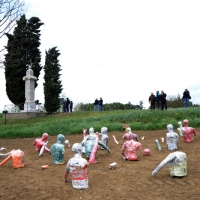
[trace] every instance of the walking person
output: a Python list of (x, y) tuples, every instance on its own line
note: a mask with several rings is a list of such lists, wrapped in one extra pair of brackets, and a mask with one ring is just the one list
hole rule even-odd
[(164, 107), (167, 111), (167, 104), (166, 100), (167, 94), (165, 93), (164, 92), (162, 89), (160, 97), (161, 99), (161, 110), (164, 110)]
[(182, 98), (184, 102), (184, 106), (185, 108), (189, 108), (190, 106), (189, 99), (191, 99), (190, 93), (189, 90), (185, 89), (185, 91), (183, 93), (183, 97)]
[(155, 110), (155, 106), (156, 98), (154, 94), (153, 95), (153, 91), (149, 97), (149, 101), (151, 110)]
[(96, 97), (94, 104), (94, 111), (98, 111), (98, 107), (99, 103), (98, 99)]
[(161, 106), (160, 95), (159, 91), (157, 91), (156, 94), (156, 102), (158, 110), (159, 110)]
[(102, 97), (100, 97), (99, 104), (99, 111), (103, 111), (103, 101)]

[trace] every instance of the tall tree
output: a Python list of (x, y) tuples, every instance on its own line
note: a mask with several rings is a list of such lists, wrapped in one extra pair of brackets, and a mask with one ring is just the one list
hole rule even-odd
[(60, 56), (59, 50), (55, 49), (58, 47), (54, 47), (50, 49), (47, 51), (44, 52), (46, 53), (44, 69), (45, 74), (44, 77), (45, 83), (43, 84), (44, 86), (44, 93), (45, 103), (44, 105), (47, 112), (52, 113), (56, 112), (60, 107), (60, 101), (59, 97), (61, 92), (62, 92), (62, 85), (60, 80), (60, 76), (61, 74), (59, 73), (61, 70), (58, 58), (59, 54)]
[[(20, 0), (0, 0), (0, 39), (7, 33), (9, 33), (16, 24), (16, 19), (17, 21), (24, 12), (24, 1)], [(5, 48), (2, 47), (0, 50), (0, 68), (3, 67), (3, 59), (2, 52), (3, 52)]]
[[(40, 43), (40, 32), (39, 28), (43, 24), (38, 17), (33, 17), (28, 20), (26, 18), (24, 14), (17, 22), (17, 26), (16, 26), (12, 35), (7, 33), (8, 41), (6, 48), (7, 52), (5, 55), (5, 59), (4, 63), (5, 69), (6, 89), (7, 95), (11, 102), (16, 105), (25, 103), (25, 83), (22, 79), (26, 74), (27, 69), (28, 69), (30, 65), (34, 72), (34, 76), (38, 78), (40, 74), (42, 67), (40, 64), (41, 58), (41, 53), (39, 49)], [(35, 86), (37, 88), (37, 80)], [(20, 108), (23, 109), (23, 107)]]

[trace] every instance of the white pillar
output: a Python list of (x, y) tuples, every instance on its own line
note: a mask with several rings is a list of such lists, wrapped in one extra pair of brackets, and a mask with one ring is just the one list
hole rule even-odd
[(25, 82), (25, 96), (26, 100), (24, 106), (24, 111), (34, 111), (36, 110), (35, 97), (35, 82), (37, 79), (34, 75), (34, 73), (30, 66), (29, 68), (26, 72), (26, 76), (23, 77), (23, 79)]

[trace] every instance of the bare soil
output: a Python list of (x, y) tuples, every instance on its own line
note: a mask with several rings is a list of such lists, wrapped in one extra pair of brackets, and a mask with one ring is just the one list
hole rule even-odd
[[(12, 159), (0, 167), (0, 199), (7, 200), (25, 200), (29, 199), (40, 200), (62, 200), (66, 199), (75, 200), (96, 200), (123, 200), (138, 199), (149, 200), (154, 199), (169, 200), (189, 199), (196, 200), (200, 200), (200, 192), (199, 188), (200, 184), (200, 146), (198, 133), (200, 132), (200, 128), (196, 128), (197, 136), (192, 143), (185, 143), (181, 137), (179, 140), (179, 151), (184, 151), (187, 155), (187, 176), (182, 178), (171, 178), (169, 175), (169, 169), (167, 165), (154, 177), (150, 174), (164, 158), (171, 152), (166, 147), (166, 142), (162, 143), (160, 138), (165, 136), (167, 131), (163, 130), (149, 131), (132, 131), (139, 136), (142, 147), (138, 152), (139, 161), (124, 161), (121, 157), (120, 153), (123, 142), (122, 137), (125, 132), (112, 132), (108, 133), (109, 137), (109, 146), (111, 150), (111, 154), (104, 150), (98, 150), (96, 159), (98, 163), (88, 166), (89, 188), (85, 190), (77, 190), (72, 187), (71, 181), (65, 183), (63, 176), (66, 163), (63, 165), (53, 165), (51, 155), (45, 152), (42, 156), (38, 157), (38, 152), (36, 152), (33, 143), (36, 138), (14, 139), (0, 139), (0, 147), (7, 147), (7, 152), (13, 149), (21, 149), (25, 154), (25, 167), (18, 169), (12, 168)], [(75, 135), (65, 135), (65, 139), (69, 140), (71, 145), (76, 142), (82, 142), (82, 133)], [(73, 156), (71, 149), (66, 147), (65, 159), (67, 163), (69, 158)], [(48, 141), (48, 148), (56, 142), (56, 136), (49, 136)], [(142, 153), (145, 148), (151, 149), (151, 156), (143, 156)], [(160, 152), (155, 145), (155, 139), (159, 139), (162, 149)], [(111, 171), (109, 165), (114, 162), (117, 162), (117, 167)], [(118, 145), (114, 143), (112, 136), (114, 134), (119, 142)], [(42, 165), (49, 165), (49, 168), (44, 170), (40, 169)], [(0, 157), (0, 163), (4, 158)], [(140, 138), (145, 136), (144, 141)], [(6, 153), (6, 151), (1, 151), (1, 153)]]

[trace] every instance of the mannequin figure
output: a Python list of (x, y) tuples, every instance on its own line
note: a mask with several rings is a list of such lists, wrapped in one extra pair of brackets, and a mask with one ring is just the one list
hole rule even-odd
[(193, 133), (195, 137), (197, 135), (195, 129), (191, 127), (188, 127), (189, 122), (188, 121), (186, 118), (183, 122), (184, 123), (184, 127), (182, 128), (183, 134), (183, 139), (184, 141), (189, 143), (193, 141), (193, 139), (192, 135)]
[(64, 144), (64, 135), (60, 134), (57, 137), (57, 142), (51, 146), (50, 151), (51, 156), (52, 154), (52, 160), (53, 164), (64, 164), (64, 158), (65, 150), (63, 142)]
[(131, 128), (129, 126), (127, 129), (126, 127), (126, 132), (123, 136), (122, 138), (123, 140), (127, 138), (127, 135), (132, 134), (132, 138), (136, 141), (138, 141), (138, 137), (137, 134), (135, 134), (131, 132)]
[(178, 149), (178, 141), (179, 137), (178, 134), (173, 131), (173, 126), (172, 124), (168, 124), (167, 127), (168, 133), (166, 135), (166, 141), (168, 150), (174, 150)]
[[(34, 143), (32, 144), (35, 146), (35, 150), (38, 152), (40, 152), (40, 151), (42, 147), (45, 143), (45, 140), (49, 139), (48, 138), (48, 134), (46, 133), (44, 133), (41, 138), (35, 139)], [(45, 151), (49, 152), (50, 151), (45, 145)]]
[(157, 166), (157, 168), (152, 172), (152, 176), (155, 176), (165, 165), (169, 164), (170, 176), (173, 177), (173, 176), (178, 177), (186, 176), (187, 174), (187, 158), (186, 153), (179, 151), (171, 153)]
[[(101, 138), (100, 142), (101, 140), (107, 147), (108, 145), (109, 138), (107, 134), (107, 129), (108, 131), (107, 127), (102, 127), (101, 130), (101, 136), (102, 134)], [(104, 148), (101, 147), (102, 151)]]
[(125, 141), (124, 143), (121, 150), (122, 158), (125, 160), (138, 160), (137, 154), (137, 150), (141, 148), (142, 146), (142, 144), (141, 143), (134, 140), (134, 135), (131, 133), (126, 133), (124, 137), (124, 139), (127, 139), (126, 143)]
[[(89, 130), (89, 135), (85, 136), (82, 142), (80, 143), (85, 146), (85, 150), (86, 158), (88, 161), (90, 157), (90, 155), (95, 144), (96, 138), (97, 137), (95, 133), (94, 134), (94, 129), (92, 126)], [(98, 144), (105, 149), (110, 153), (110, 149), (101, 141), (98, 141)]]
[(88, 187), (88, 182), (87, 169), (88, 161), (83, 158), (82, 157), (82, 146), (80, 143), (76, 143), (72, 145), (72, 150), (74, 153), (74, 157), (70, 158), (66, 166), (66, 169), (64, 175), (65, 182), (67, 182), (69, 173), (71, 173), (72, 184), (73, 188), (78, 189), (87, 189)]

